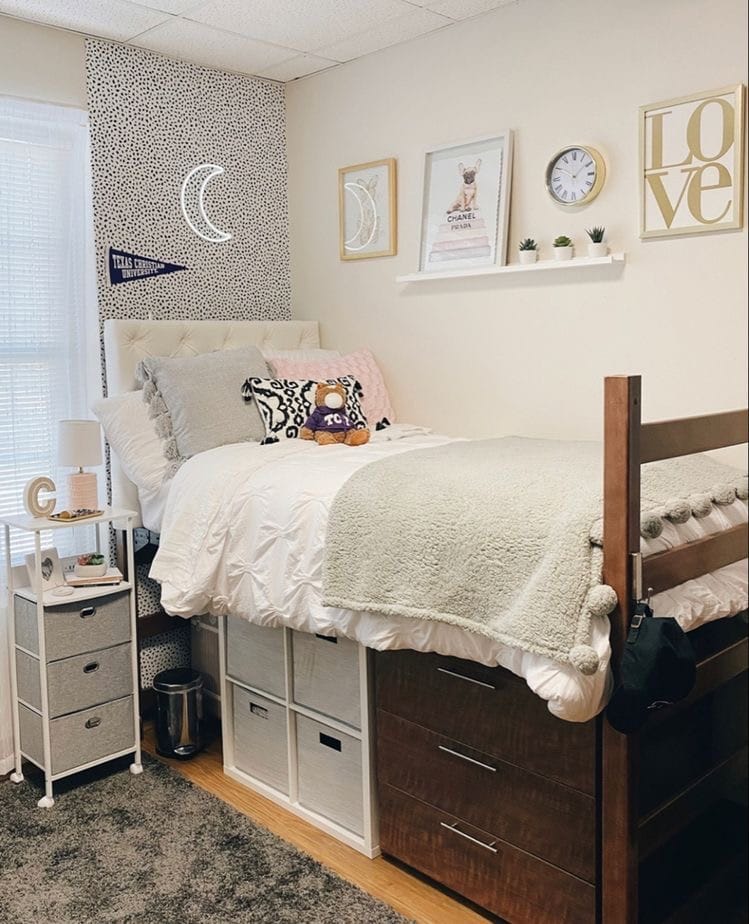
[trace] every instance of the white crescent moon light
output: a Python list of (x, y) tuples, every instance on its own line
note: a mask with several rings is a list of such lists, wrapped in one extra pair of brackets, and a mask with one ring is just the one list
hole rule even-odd
[[(344, 245), (347, 250), (356, 251), (362, 250), (368, 246), (374, 238), (377, 227), (377, 213), (376, 204), (368, 189), (358, 182), (346, 182), (343, 187), (356, 199), (359, 210), (359, 219), (357, 228), (350, 238), (344, 241)], [(362, 241), (367, 232), (366, 225), (369, 223), (367, 219), (371, 220), (371, 227), (366, 240)], [(358, 240), (358, 247), (354, 242)]]
[(204, 193), (209, 182), (215, 177), (224, 173), (224, 168), (218, 165), (206, 163), (193, 168), (187, 175), (182, 184), (180, 198), (182, 212), (185, 219), (192, 230), (203, 239), (212, 243), (221, 243), (232, 239), (232, 234), (219, 229), (209, 220), (204, 207)]

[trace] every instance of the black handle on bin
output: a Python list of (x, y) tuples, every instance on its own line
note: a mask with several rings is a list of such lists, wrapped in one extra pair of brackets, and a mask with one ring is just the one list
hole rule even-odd
[(93, 617), (96, 613), (96, 606), (89, 606), (84, 608), (80, 612), (80, 618), (84, 619)]
[(92, 661), (84, 666), (83, 671), (86, 674), (90, 674), (97, 671), (101, 664), (97, 661)]

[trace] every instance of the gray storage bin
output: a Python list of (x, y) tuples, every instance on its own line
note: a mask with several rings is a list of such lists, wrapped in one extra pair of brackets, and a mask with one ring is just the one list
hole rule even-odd
[[(126, 696), (132, 691), (131, 645), (127, 643), (111, 648), (52, 662), (47, 665), (48, 695), (51, 719)], [(16, 655), (19, 697), (37, 710), (41, 709), (40, 661), (18, 650)]]
[(241, 619), (228, 617), (226, 624), (226, 656), (228, 676), (252, 687), (285, 699), (285, 675), (284, 632), (283, 628), (269, 628), (258, 626)]
[(240, 770), (285, 794), (289, 794), (288, 748), (286, 707), (231, 683), (232, 708), (234, 720), (234, 765)]
[[(50, 725), (51, 774), (59, 774), (135, 747), (133, 696), (128, 696), (119, 700), (51, 720)], [(21, 705), (19, 709), (21, 749), (26, 756), (39, 766), (43, 766), (42, 716)]]
[(293, 692), (294, 702), (344, 722), (358, 729), (361, 724), (359, 656), (359, 645), (355, 642), (342, 637), (316, 635), (296, 631), (292, 632), (293, 679)]
[(345, 828), (359, 835), (363, 835), (363, 794), (361, 741), (301, 715), (297, 715), (298, 791), (300, 804), (339, 824)]
[[(113, 594), (77, 602), (44, 607), (44, 618), (46, 650), (46, 661), (52, 661), (130, 641), (129, 592), (122, 591)], [(39, 656), (39, 646), (36, 604), (16, 595), (14, 599), (14, 612), (16, 644)]]

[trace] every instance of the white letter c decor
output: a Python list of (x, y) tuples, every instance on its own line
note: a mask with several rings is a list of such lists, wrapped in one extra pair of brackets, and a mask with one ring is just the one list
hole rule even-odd
[(225, 169), (221, 166), (207, 163), (198, 166), (189, 171), (182, 184), (180, 196), (181, 209), (184, 217), (191, 229), (204, 240), (213, 243), (221, 243), (232, 239), (232, 234), (218, 229), (209, 219), (204, 208), (204, 193), (209, 182), (215, 177), (223, 174)]
[(56, 504), (54, 497), (49, 498), (45, 501), (40, 501), (39, 496), (41, 491), (55, 492), (56, 486), (52, 479), (45, 476), (41, 476), (33, 479), (26, 484), (24, 491), (24, 506), (28, 513), (33, 517), (42, 517), (49, 516), (54, 511)]

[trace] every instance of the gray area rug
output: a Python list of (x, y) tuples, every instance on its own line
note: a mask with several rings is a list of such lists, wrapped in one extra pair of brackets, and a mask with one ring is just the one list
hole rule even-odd
[(55, 806), (49, 811), (35, 807), (40, 793), (37, 779), (17, 785), (0, 781), (0, 920), (22, 924), (83, 924), (87, 922), (137, 922), (145, 924), (189, 924), (200, 922), (267, 922), (271, 924), (340, 924), (403, 924), (403, 917), (211, 795), (198, 788), (162, 764), (144, 756), (145, 773), (135, 778), (127, 772), (127, 761), (114, 772), (99, 771), (81, 775), (79, 786), (60, 784)]

